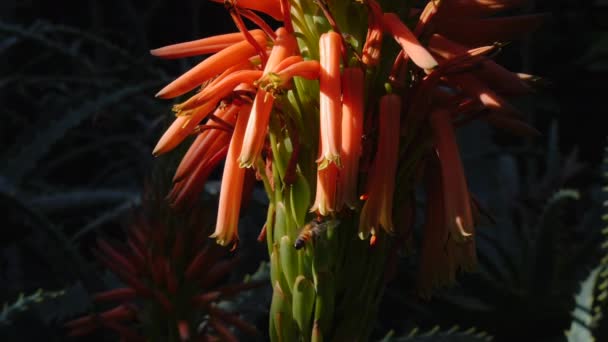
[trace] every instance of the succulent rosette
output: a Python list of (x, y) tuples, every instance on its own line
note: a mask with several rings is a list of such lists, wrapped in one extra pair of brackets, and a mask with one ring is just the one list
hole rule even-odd
[(171, 212), (159, 192), (159, 184), (151, 184), (143, 201), (144, 209), (139, 212), (128, 229), (126, 244), (113, 243), (100, 239), (95, 253), (100, 261), (120, 282), (121, 286), (93, 294), (94, 312), (67, 322), (68, 335), (73, 337), (86, 336), (97, 330), (111, 331), (123, 341), (135, 342), (140, 341), (176, 342), (195, 341), (237, 341), (237, 336), (233, 328), (251, 336), (259, 335), (259, 330), (240, 316), (238, 312), (229, 312), (219, 304), (223, 301), (230, 300), (242, 292), (261, 285), (261, 281), (250, 281), (238, 283), (226, 283), (227, 279), (239, 262), (239, 256), (226, 255), (228, 251), (207, 239), (211, 225), (208, 221), (212, 210), (205, 209), (184, 213)]

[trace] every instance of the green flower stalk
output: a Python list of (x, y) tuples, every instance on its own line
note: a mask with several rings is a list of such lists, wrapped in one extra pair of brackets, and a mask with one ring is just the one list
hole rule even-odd
[[(161, 90), (156, 96), (172, 99), (200, 87), (200, 91), (184, 102), (175, 106), (176, 120), (156, 146), (155, 155), (170, 150), (191, 135), (197, 136), (178, 169), (171, 198), (174, 205), (181, 205), (200, 192), (206, 178), (222, 158), (226, 158), (220, 194), (220, 204), (214, 236), (219, 244), (237, 246), (239, 206), (252, 180), (243, 170), (254, 170), (257, 179), (262, 181), (270, 201), (266, 222), (260, 236), (266, 240), (271, 264), (271, 281), (274, 292), (270, 312), (270, 334), (272, 341), (349, 341), (368, 339), (385, 281), (399, 249), (408, 241), (413, 222), (415, 185), (422, 183), (428, 190), (428, 216), (425, 223), (422, 262), (418, 284), (421, 294), (427, 294), (435, 287), (450, 283), (460, 270), (471, 270), (475, 264), (474, 225), (479, 212), (469, 193), (453, 128), (477, 118), (520, 134), (534, 134), (534, 130), (518, 119), (518, 113), (503, 97), (530, 92), (525, 77), (509, 72), (487, 57), (501, 48), (498, 42), (510, 40), (537, 27), (543, 16), (493, 17), (500, 11), (521, 6), (525, 1), (499, 0), (430, 1), (421, 9), (407, 1), (345, 0), (237, 0), (223, 2), (240, 32), (174, 45), (151, 51), (159, 57), (172, 58), (214, 53)], [(255, 12), (264, 12), (283, 23), (274, 31)], [(259, 29), (247, 30), (243, 18), (255, 24)]]

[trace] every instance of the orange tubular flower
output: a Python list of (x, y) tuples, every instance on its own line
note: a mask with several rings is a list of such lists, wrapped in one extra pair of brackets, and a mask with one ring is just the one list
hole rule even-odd
[(283, 86), (290, 81), (293, 77), (297, 76), (312, 80), (313, 79), (318, 79), (320, 74), (320, 63), (314, 60), (309, 61), (301, 61), (290, 65), (286, 67), (278, 73), (276, 74), (280, 82), (280, 86)]
[(368, 29), (366, 38), (362, 53), (362, 62), (369, 67), (377, 65), (379, 61), (383, 38), (383, 29), (382, 18), (383, 14), (380, 5), (374, 0), (369, 0), (367, 3), (369, 7), (368, 20)]
[(340, 154), (341, 103), (340, 105), (341, 89), (340, 71), (341, 37), (337, 32), (329, 32), (321, 35), (319, 40), (320, 46), (320, 73), (319, 77), (320, 95), (319, 103), (320, 121), (321, 155), (318, 161), (319, 169), (323, 169), (332, 162), (341, 167)]
[[(270, 115), (274, 101), (273, 96), (260, 88), (257, 93), (253, 105), (253, 109), (247, 124), (243, 145), (239, 158), (239, 163), (240, 167), (251, 167), (261, 152), (263, 146)], [(296, 38), (282, 27), (277, 30), (277, 38), (271, 52), (263, 73), (265, 75), (271, 72), (285, 59), (293, 55), (297, 48)]]
[(341, 154), (343, 167), (338, 184), (337, 205), (339, 211), (344, 204), (354, 210), (357, 202), (357, 179), (359, 167), (359, 161), (362, 151), (362, 144), (361, 140), (363, 132), (364, 94), (364, 75), (362, 69), (355, 67), (344, 68), (342, 76), (342, 87), (343, 91), (342, 98)]
[[(207, 130), (199, 134), (183, 157), (175, 173), (173, 180), (175, 182), (179, 181), (189, 173), (195, 165), (199, 163), (201, 158), (207, 153), (219, 138), (223, 135), (230, 135), (225, 131), (217, 129)], [(216, 110), (215, 115), (230, 124), (234, 125), (240, 107), (232, 105), (226, 108)]]
[(465, 94), (478, 99), (486, 108), (508, 116), (517, 117), (521, 117), (521, 113), (508, 102), (498, 95), (482, 82), (470, 74), (456, 74), (445, 77), (448, 83), (459, 86)]
[(292, 56), (290, 56), (281, 61), (274, 69), (275, 74), (280, 72), (287, 67), (299, 62), (302, 62), (303, 60), (302, 56), (296, 55)]
[(237, 160), (240, 151), (244, 142), (245, 129), (249, 118), (251, 109), (249, 105), (244, 105), (239, 112), (236, 124), (226, 159), (222, 179), (218, 209), (217, 221), (215, 231), (210, 237), (216, 238), (217, 243), (224, 246), (238, 239), (238, 224), (244, 180), (246, 170), (239, 167)]
[(283, 91), (292, 87), (292, 79), (297, 76), (311, 80), (315, 80), (319, 78), (320, 70), (320, 63), (314, 60), (308, 61), (301, 61), (293, 63), (289, 65), (279, 65), (283, 67), (280, 71), (270, 73), (261, 78), (257, 81), (258, 87), (274, 96), (278, 93), (282, 93)]
[(437, 61), (432, 56), (421, 44), (418, 40), (405, 24), (401, 21), (397, 15), (393, 13), (385, 13), (383, 17), (385, 28), (394, 38), (404, 51), (412, 60), (416, 65), (425, 70), (432, 69), (437, 66)]
[[(182, 160), (174, 176), (174, 182), (178, 182), (183, 180), (186, 177), (199, 165), (203, 164), (224, 147), (228, 145), (231, 136), (228, 132), (218, 129), (211, 129), (203, 132), (193, 143), (187, 153)], [(238, 110), (240, 108), (236, 107), (234, 109)]]
[[(215, 169), (226, 156), (231, 136), (229, 132), (219, 129), (210, 129), (202, 132), (194, 141), (180, 163), (175, 174), (173, 181), (175, 183), (171, 192), (167, 197), (172, 206), (178, 207), (192, 204), (203, 189), (206, 181), (211, 172)], [(225, 109), (216, 111), (216, 115), (223, 120), (229, 125), (234, 125), (236, 121), (238, 111), (241, 110), (239, 106), (233, 105)]]
[(186, 115), (181, 115), (183, 116), (178, 116), (161, 137), (157, 143), (152, 153), (155, 157), (169, 151), (175, 147), (189, 134), (182, 129), (190, 121), (191, 117)]
[[(226, 69), (232, 66), (240, 63), (256, 54), (256, 50), (248, 41), (242, 41), (228, 47), (209, 57), (182, 75), (159, 91), (156, 96), (162, 98), (173, 98), (181, 95), (195, 88)], [(257, 43), (262, 46), (266, 46), (266, 37), (263, 33), (254, 31), (253, 36)]]
[(262, 72), (258, 70), (240, 70), (243, 68), (250, 67), (251, 63), (247, 62), (232, 67), (227, 70), (211, 83), (201, 92), (181, 104), (174, 106), (173, 110), (177, 112), (178, 117), (175, 121), (160, 139), (152, 154), (156, 156), (166, 152), (174, 148), (193, 132), (194, 128), (211, 113), (222, 99), (228, 96), (234, 91), (237, 86), (243, 86), (252, 85), (255, 80), (261, 76)]
[(222, 135), (218, 141), (217, 149), (213, 149), (206, 153), (194, 170), (184, 179), (174, 184), (173, 188), (167, 198), (172, 207), (180, 207), (189, 206), (196, 202), (196, 200), (203, 189), (206, 181), (211, 173), (227, 155), (228, 145), (230, 137), (226, 135)]
[(440, 1), (429, 1), (425, 7), (420, 15), (419, 19), (414, 31), (414, 35), (418, 37), (422, 34), (426, 27), (436, 14), (438, 13), (439, 5), (443, 4), (445, 1), (438, 0)]
[(173, 149), (192, 133), (194, 129), (200, 122), (202, 120), (214, 110), (221, 98), (217, 97), (195, 109), (182, 112), (180, 114), (159, 140), (153, 151), (153, 155), (156, 156), (167, 152)]
[[(153, 56), (170, 59), (186, 57), (215, 53), (237, 43), (242, 42), (244, 39), (242, 32), (240, 32), (218, 35), (193, 41), (175, 44), (152, 50), (150, 52)], [(263, 32), (257, 29), (249, 31), (250, 34), (256, 36), (263, 36)]]
[(361, 212), (359, 228), (359, 238), (366, 239), (370, 233), (375, 236), (376, 230), (380, 225), (387, 232), (393, 232), (392, 212), (393, 204), (393, 196), (395, 188), (395, 179), (397, 168), (399, 144), (401, 100), (399, 96), (393, 94), (385, 95), (380, 99), (379, 118), (379, 134), (377, 151), (368, 180), (368, 197)]
[(473, 233), (474, 223), (471, 208), (471, 201), (463, 168), (459, 153), (456, 139), (453, 128), (449, 111), (441, 108), (432, 112), (430, 116), (430, 122), (433, 133), (433, 137), (437, 154), (440, 162), (443, 188), (445, 211), (445, 223), (449, 230), (451, 238), (458, 242), (464, 242), (471, 241)]
[[(465, 94), (478, 100), (487, 108), (503, 115), (518, 117), (520, 115), (518, 111), (473, 74), (464, 72), (452, 73), (444, 76), (445, 81), (449, 84), (460, 90)], [(466, 67), (472, 63), (478, 63), (483, 66), (485, 61), (489, 61), (482, 55), (494, 49), (491, 45), (463, 51), (447, 40), (438, 35), (434, 35), (433, 46), (432, 50), (438, 55), (442, 62), (436, 70), (444, 72), (449, 69), (456, 69)], [(510, 73), (504, 69), (501, 78), (516, 82), (513, 78), (505, 75)], [(523, 91), (525, 86), (520, 86), (519, 90)], [(454, 48), (458, 50), (459, 53), (455, 53)], [(512, 83), (514, 88), (518, 83)]]
[(337, 184), (339, 171), (338, 167), (332, 163), (323, 169), (317, 170), (317, 180), (315, 201), (309, 212), (316, 212), (322, 216), (326, 216), (335, 211), (336, 205)]
[(475, 245), (473, 240), (467, 243), (455, 243), (446, 224), (445, 198), (441, 167), (436, 156), (432, 156), (427, 165), (426, 178), (425, 182), (427, 197), (426, 215), (421, 252), (421, 258), (417, 281), (417, 288), (421, 295), (428, 297), (433, 289), (452, 284), (459, 269), (472, 270), (475, 264)]
[(239, 71), (234, 71), (227, 75), (217, 82), (215, 82), (206, 87), (199, 93), (180, 105), (176, 106), (176, 109), (181, 110), (186, 110), (195, 108), (202, 105), (206, 102), (210, 102), (216, 98), (223, 98), (229, 95), (234, 89), (238, 85), (242, 83), (248, 84), (252, 84), (262, 75), (262, 71), (258, 70), (237, 70)]
[[(474, 68), (473, 73), (481, 79), (489, 84), (495, 91), (508, 95), (525, 95), (533, 90), (514, 73), (504, 68), (489, 58), (485, 58), (481, 63), (481, 68)], [(468, 53), (467, 47), (452, 41), (438, 34), (434, 34), (430, 39), (428, 45), (430, 51), (444, 59), (448, 60)]]
[(243, 168), (246, 167), (252, 167), (255, 162), (256, 158), (260, 155), (264, 142), (267, 126), (274, 102), (274, 97), (266, 91), (259, 89), (254, 100), (252, 114), (250, 117), (245, 134), (243, 146), (239, 158), (239, 166)]

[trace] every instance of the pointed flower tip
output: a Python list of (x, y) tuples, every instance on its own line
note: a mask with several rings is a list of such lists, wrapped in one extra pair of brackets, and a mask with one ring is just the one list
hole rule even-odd
[(153, 157), (157, 157), (164, 153), (165, 151), (162, 150), (162, 145), (161, 147), (160, 140), (154, 148), (152, 152)]
[(158, 49), (153, 49), (149, 50), (150, 55), (154, 56), (158, 56), (159, 52), (159, 50), (162, 48), (156, 48)]
[(166, 87), (162, 89), (155, 94), (155, 97), (158, 98), (164, 99), (168, 98), (167, 95), (167, 87)]
[(171, 150), (174, 146), (170, 145), (173, 144), (167, 138), (163, 139), (161, 138), (153, 149), (152, 154), (154, 157), (158, 157), (163, 154)]

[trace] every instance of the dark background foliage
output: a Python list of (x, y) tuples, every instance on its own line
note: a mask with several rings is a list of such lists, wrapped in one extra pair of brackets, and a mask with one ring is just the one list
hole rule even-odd
[[(171, 102), (154, 99), (154, 92), (197, 60), (159, 61), (148, 55), (151, 48), (234, 30), (230, 19), (223, 7), (203, 0), (176, 2), (162, 0), (80, 1), (5, 0), (0, 3), (0, 209), (2, 232), (0, 243), (0, 302), (14, 303), (20, 293), (33, 294), (39, 288), (52, 292), (40, 303), (29, 303), (27, 311), (10, 311), (0, 324), (0, 340), (66, 340), (62, 323), (90, 308), (89, 294), (112, 285), (107, 275), (90, 254), (97, 237), (121, 237), (131, 211), (140, 205), (142, 188), (154, 169), (168, 178), (180, 151), (154, 161), (150, 151), (170, 118)], [(522, 140), (480, 125), (462, 130), (461, 139), (470, 186), (498, 223), (482, 227), (479, 239), (480, 272), (462, 278), (458, 287), (442, 292), (431, 301), (420, 300), (413, 292), (416, 254), (401, 259), (399, 270), (387, 290), (374, 336), (379, 338), (392, 329), (398, 336), (417, 326), (431, 329), (436, 323), (446, 328), (456, 323), (465, 328), (476, 326), (494, 335), (497, 340), (559, 340), (570, 324), (574, 291), (600, 257), (600, 163), (606, 135), (605, 79), (608, 73), (608, 2), (601, 0), (535, 0), (522, 12), (549, 12), (551, 16), (542, 29), (522, 41), (506, 46), (497, 59), (510, 69), (542, 76), (545, 85), (535, 95), (516, 103), (543, 135), (535, 140)], [(242, 223), (240, 253), (247, 255), (234, 278), (255, 271), (264, 257), (264, 247), (256, 245), (255, 238), (264, 218), (263, 197), (257, 194)], [(251, 315), (265, 332), (264, 308), (269, 298), (259, 295), (242, 305), (259, 308)], [(561, 188), (578, 190), (578, 201), (567, 193), (553, 196)], [(208, 188), (209, 197), (218, 189), (213, 181)], [(113, 340), (113, 335), (98, 334), (99, 339)]]

